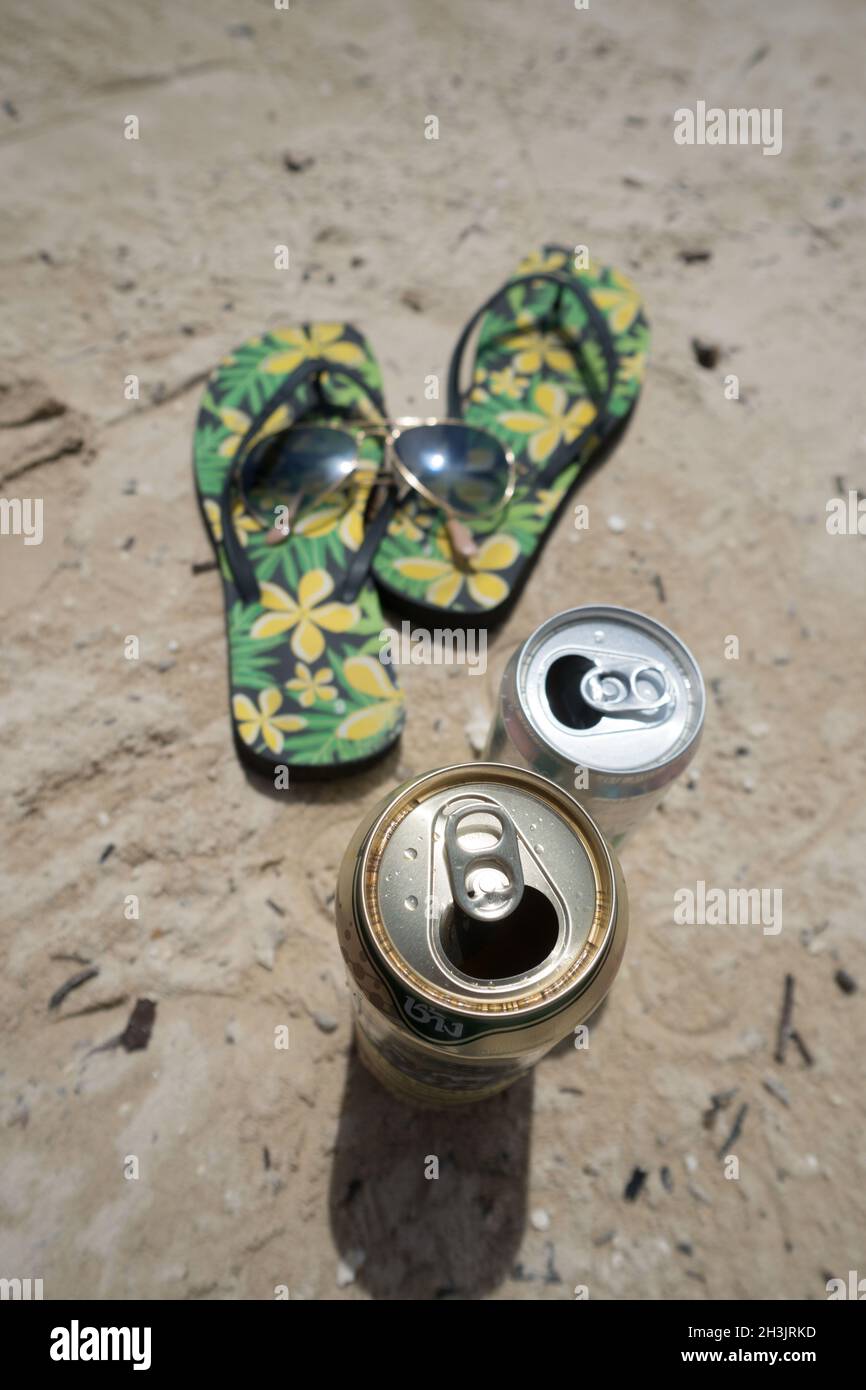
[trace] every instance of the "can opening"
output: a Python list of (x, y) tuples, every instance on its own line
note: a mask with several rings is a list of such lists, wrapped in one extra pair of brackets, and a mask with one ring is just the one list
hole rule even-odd
[(583, 698), (580, 687), (584, 675), (594, 668), (594, 663), (584, 656), (573, 653), (558, 658), (550, 665), (545, 682), (545, 692), (552, 714), (561, 724), (574, 729), (587, 729), (598, 723), (602, 716), (600, 712), (592, 708)]
[(456, 905), (446, 915), (441, 928), (442, 948), (450, 963), (465, 975), (478, 980), (497, 980), (508, 979), (524, 974), (540, 965), (554, 950), (559, 935), (559, 924), (556, 910), (544, 893), (526, 884), (520, 902), (514, 911), (504, 918), (488, 923), (472, 919)]

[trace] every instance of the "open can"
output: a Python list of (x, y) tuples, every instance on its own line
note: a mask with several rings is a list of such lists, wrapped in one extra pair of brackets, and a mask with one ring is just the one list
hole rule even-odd
[(528, 769), (474, 762), (432, 771), (408, 782), (384, 799), (358, 828), (345, 853), (339, 873), (336, 900), (337, 929), (353, 996), (359, 1052), (368, 1069), (402, 1098), (421, 1105), (445, 1105), (482, 1099), (508, 1086), (591, 1015), (607, 993), (620, 965), (627, 932), (627, 898), (618, 862), (588, 812), (558, 786)]
[(696, 661), (682, 641), (658, 621), (630, 609), (608, 605), (590, 605), (559, 613), (540, 626), (512, 655), (499, 686), (497, 706), (484, 755), (487, 759), (526, 766), (557, 782), (586, 807), (615, 847), (619, 846), (645, 816), (659, 803), (674, 780), (686, 769), (698, 748), (705, 712), (705, 687)]

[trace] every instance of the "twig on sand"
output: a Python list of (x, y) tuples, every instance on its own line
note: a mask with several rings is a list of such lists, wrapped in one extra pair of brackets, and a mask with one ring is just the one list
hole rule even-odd
[(797, 1030), (791, 1030), (789, 1035), (790, 1039), (798, 1049), (806, 1065), (811, 1067), (814, 1063), (814, 1059), (809, 1049)]
[(68, 994), (99, 974), (99, 967), (91, 966), (78, 972), (65, 981), (51, 996), (48, 1006), (49, 1010), (57, 1009)]
[(785, 975), (783, 999), (777, 1034), (777, 1043), (774, 1055), (777, 1064), (783, 1064), (791, 1031), (791, 1024), (793, 1009), (795, 979), (790, 973)]
[(740, 1136), (746, 1114), (748, 1110), (748, 1103), (743, 1103), (739, 1108), (735, 1117), (733, 1125), (729, 1134), (716, 1153), (719, 1158), (723, 1158), (726, 1154), (730, 1152), (732, 1146)]

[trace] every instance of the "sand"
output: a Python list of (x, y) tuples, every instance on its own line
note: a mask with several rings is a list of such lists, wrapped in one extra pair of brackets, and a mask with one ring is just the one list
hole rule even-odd
[[(0, 1276), (43, 1278), (45, 1297), (262, 1299), (441, 1298), (590, 1299), (824, 1299), (827, 1278), (866, 1272), (863, 1023), (863, 536), (827, 534), (826, 502), (866, 484), (862, 357), (864, 159), (862, 77), (866, 14), (858, 3), (569, 5), (294, 2), (286, 14), (263, 4), (9, 4), (0, 20), (3, 217), (0, 454), (3, 496), (44, 500), (44, 543), (0, 536), (4, 758), (0, 1111)], [(221, 354), (266, 326), (329, 318), (361, 324), (378, 350), (393, 411), (417, 408), (428, 373), (443, 375), (460, 324), (530, 249), (552, 240), (584, 244), (639, 283), (654, 331), (652, 367), (636, 418), (622, 445), (584, 489), (589, 531), (561, 522), (513, 615), (491, 641), (491, 664), (553, 611), (589, 600), (628, 604), (664, 620), (695, 650), (709, 684), (706, 732), (695, 767), (624, 850), (633, 921), (624, 967), (583, 1052), (565, 1042), (511, 1093), (459, 1116), (406, 1112), (359, 1069), (332, 914), (335, 875), (345, 842), (367, 808), (405, 776), (474, 755), (467, 732), (493, 688), (457, 669), (405, 671), (409, 718), (401, 747), (365, 775), (267, 797), (241, 771), (229, 735), (221, 593), (194, 498), (189, 449), (201, 382)], [(783, 151), (675, 144), (673, 111), (697, 102), (784, 110)], [(697, 882), (783, 891), (783, 929), (674, 925), (674, 895)], [(123, 1033), (137, 999), (157, 1003), (148, 1048), (95, 1050)], [(795, 977), (793, 1024), (809, 1051), (773, 1060), (786, 974)], [(89, 961), (100, 971), (49, 1011), (51, 994)], [(698, 364), (692, 339), (720, 350), (714, 367)], [(290, 270), (274, 270), (274, 245), (290, 246)], [(140, 661), (124, 659), (127, 635), (140, 637)], [(843, 968), (860, 987), (845, 994), (834, 977)], [(289, 1050), (273, 1048), (277, 1026), (289, 1026)], [(426, 1156), (439, 1156), (439, 1180), (424, 1178)], [(439, 141), (423, 138), (429, 114), (439, 117)]]

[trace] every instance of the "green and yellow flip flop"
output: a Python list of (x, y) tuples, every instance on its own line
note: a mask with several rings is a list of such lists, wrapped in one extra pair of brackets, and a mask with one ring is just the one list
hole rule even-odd
[(405, 708), (392, 671), (378, 659), (383, 618), (377, 591), (365, 575), (345, 583), (364, 538), (367, 504), (383, 457), (380, 442), (367, 438), (361, 448), (361, 465), (340, 492), (301, 508), (290, 535), (280, 542), (249, 512), (244, 496), (260, 511), (271, 507), (266, 481), (246, 478), (247, 492), (238, 485), (242, 468), (263, 441), (272, 441), (295, 422), (336, 424), (345, 417), (379, 419), (386, 415), (380, 370), (367, 341), (349, 324), (314, 323), (270, 332), (245, 342), (221, 362), (208, 381), (195, 428), (194, 469), (197, 492), (223, 582), (229, 652), (230, 699), (236, 745), (244, 759), (265, 774), (283, 766), (305, 776), (359, 768), (385, 752), (400, 737)]
[[(467, 623), (480, 617), (486, 623), (503, 616), (526, 580), (563, 504), (590, 463), (600, 462), (615, 441), (638, 398), (647, 360), (650, 333), (637, 289), (617, 270), (593, 264), (576, 269), (574, 253), (563, 247), (546, 246), (522, 262), (514, 278), (487, 300), (466, 325), (453, 355), (449, 376), (448, 417), (459, 417), (497, 437), (518, 459), (518, 482), (510, 503), (499, 515), (469, 525), (479, 550), (468, 560), (456, 554), (447, 534), (445, 516), (414, 494), (398, 509), (375, 555), (372, 571), (385, 601), (426, 616), (444, 614)], [(473, 377), (467, 390), (460, 390), (461, 365), (469, 337), (479, 328)]]

